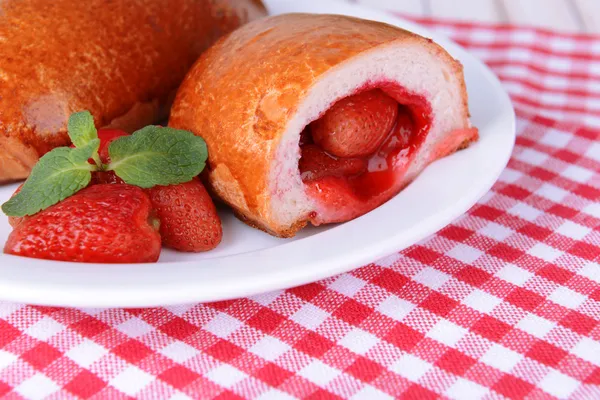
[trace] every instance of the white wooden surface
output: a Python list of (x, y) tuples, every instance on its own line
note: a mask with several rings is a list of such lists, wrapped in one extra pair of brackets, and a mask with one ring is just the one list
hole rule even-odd
[(448, 18), (456, 20), (503, 23), (510, 23), (533, 26), (576, 33), (593, 33), (600, 34), (600, 0), (346, 0), (352, 2), (360, 3), (370, 6), (395, 11), (414, 16)]

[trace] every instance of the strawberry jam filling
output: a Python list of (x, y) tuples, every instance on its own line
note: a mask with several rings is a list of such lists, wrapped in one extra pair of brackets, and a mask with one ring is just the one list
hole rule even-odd
[(424, 97), (410, 92), (395, 83), (379, 83), (364, 88), (356, 93), (338, 101), (317, 120), (312, 123), (302, 132), (300, 141), (301, 151), (299, 169), (308, 194), (318, 203), (317, 209), (309, 216), (314, 224), (346, 221), (372, 210), (387, 200), (399, 190), (402, 179), (429, 131), (431, 118), (431, 106)]

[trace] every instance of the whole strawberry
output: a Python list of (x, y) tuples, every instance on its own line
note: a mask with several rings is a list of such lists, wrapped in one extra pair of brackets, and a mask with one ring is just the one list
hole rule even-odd
[(222, 236), (222, 226), (214, 204), (208, 193), (197, 177), (189, 182), (175, 185), (163, 186), (156, 186), (147, 190), (152, 204), (160, 220), (160, 232), (163, 245), (180, 251), (193, 252), (207, 251), (213, 249), (220, 243)]
[(4, 252), (8, 254), (37, 258), (65, 261), (99, 263), (129, 263), (156, 262), (160, 254), (161, 240), (158, 231), (158, 222), (151, 212), (151, 203), (146, 193), (138, 187), (124, 184), (98, 184), (86, 188), (60, 202), (24, 219), (14, 228), (5, 245)]
[(314, 141), (329, 153), (338, 157), (361, 157), (369, 155), (375, 152), (387, 137), (394, 125), (398, 114), (398, 103), (392, 98), (386, 95), (383, 91), (376, 89), (344, 98), (333, 105), (321, 118), (310, 125)]

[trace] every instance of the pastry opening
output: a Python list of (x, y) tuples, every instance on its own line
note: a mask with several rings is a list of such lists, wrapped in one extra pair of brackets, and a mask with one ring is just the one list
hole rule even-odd
[(301, 156), (298, 167), (307, 193), (318, 207), (310, 213), (309, 218), (314, 225), (326, 223), (347, 221), (370, 211), (389, 199), (399, 189), (398, 185), (429, 132), (432, 119), (430, 103), (423, 96), (410, 92), (393, 81), (367, 85), (349, 96), (339, 100), (302, 131), (300, 142)]

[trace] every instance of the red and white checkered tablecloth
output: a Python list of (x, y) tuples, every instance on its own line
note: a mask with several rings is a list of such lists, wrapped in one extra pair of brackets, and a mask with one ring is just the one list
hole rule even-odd
[(435, 235), (410, 248), (352, 272), (298, 288), (231, 301), (151, 309), (64, 309), (0, 303), (0, 394), (10, 398), (248, 398), (273, 399), (298, 398), (323, 399), (336, 398), (381, 399), (399, 397), (419, 399), (437, 398), (600, 398), (600, 37), (562, 35), (525, 28), (444, 23), (426, 20), (421, 22), (446, 34), (486, 61), (498, 74), (511, 94), (518, 113), (518, 137), (512, 160), (493, 189), (465, 215)]

